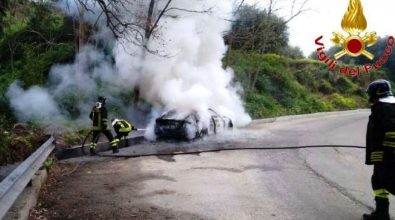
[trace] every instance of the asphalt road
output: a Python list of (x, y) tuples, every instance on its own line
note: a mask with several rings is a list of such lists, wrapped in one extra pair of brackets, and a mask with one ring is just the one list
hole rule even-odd
[[(57, 183), (48, 187), (47, 194), (41, 197), (40, 209), (48, 219), (231, 219), (259, 219), (344, 220), (361, 219), (362, 213), (371, 211), (374, 203), (370, 185), (371, 167), (364, 165), (364, 149), (332, 148), (310, 148), (295, 150), (242, 150), (172, 156), (154, 156), (124, 159), (104, 158), (81, 158), (67, 161), (71, 163), (90, 160), (81, 164), (74, 173), (59, 178)], [(306, 118), (268, 123), (255, 122), (246, 128), (191, 143), (174, 143), (170, 142), (148, 143), (121, 149), (121, 155), (148, 154), (153, 152), (192, 151), (198, 149), (264, 147), (280, 147), (307, 145), (364, 145), (368, 111), (360, 111), (335, 115)], [(395, 202), (392, 197), (391, 215), (395, 216)]]

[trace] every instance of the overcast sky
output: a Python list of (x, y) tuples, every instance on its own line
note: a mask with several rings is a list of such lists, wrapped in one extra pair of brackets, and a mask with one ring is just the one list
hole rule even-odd
[[(341, 25), (341, 21), (348, 6), (349, 0), (310, 0), (306, 6), (310, 10), (291, 21), (289, 24), (290, 44), (301, 48), (305, 55), (309, 55), (312, 51), (316, 49), (314, 42), (316, 38), (322, 35), (324, 36), (323, 40), (327, 49), (333, 45), (330, 41), (333, 31), (342, 32)], [(395, 0), (361, 0), (364, 9), (364, 13), (368, 23), (367, 32), (376, 31), (379, 36), (395, 35)], [(278, 8), (281, 8), (280, 15), (286, 17), (290, 15), (290, 5), (293, 0), (278, 0)], [(256, 3), (262, 7), (267, 5), (268, 0), (247, 0), (248, 3)], [(298, 0), (301, 4), (304, 0)]]

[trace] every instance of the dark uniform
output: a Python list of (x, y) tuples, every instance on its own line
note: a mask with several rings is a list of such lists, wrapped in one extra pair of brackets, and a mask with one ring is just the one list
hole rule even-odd
[(123, 138), (125, 138), (126, 147), (128, 145), (128, 141), (127, 138), (129, 133), (133, 130), (135, 130), (134, 126), (132, 124), (125, 120), (121, 119), (115, 119), (112, 121), (112, 125), (117, 135), (116, 135), (115, 139), (119, 141), (118, 142)]
[[(372, 187), (374, 192), (376, 203), (376, 210), (371, 214), (365, 214), (363, 219), (370, 220), (390, 220), (389, 211), (389, 194), (395, 194), (395, 99), (392, 95), (391, 88), (388, 82), (383, 80), (376, 80), (368, 87), (378, 87), (373, 89), (378, 91), (369, 92), (370, 100), (373, 104), (371, 107), (371, 113), (367, 127), (366, 144), (366, 165), (374, 165), (372, 180)], [(377, 84), (382, 84), (385, 86), (377, 86)], [(384, 90), (389, 90), (386, 94)]]
[(110, 143), (113, 149), (114, 153), (118, 152), (117, 146), (118, 142), (117, 139), (114, 139), (112, 134), (109, 128), (108, 127), (108, 115), (107, 110), (105, 106), (105, 98), (101, 97), (99, 97), (98, 101), (94, 107), (93, 107), (91, 112), (89, 116), (93, 123), (93, 136), (92, 141), (90, 146), (90, 150), (91, 154), (95, 154), (95, 149), (100, 136), (100, 133), (102, 133), (106, 136)]

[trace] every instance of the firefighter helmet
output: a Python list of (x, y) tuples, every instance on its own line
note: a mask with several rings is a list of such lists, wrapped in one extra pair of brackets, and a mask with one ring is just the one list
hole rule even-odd
[(97, 100), (99, 100), (97, 101), (103, 104), (105, 104), (106, 100), (107, 99), (103, 96), (99, 96)]
[(392, 92), (390, 83), (386, 80), (382, 79), (378, 79), (370, 83), (368, 86), (367, 92), (369, 97), (369, 102), (373, 103), (376, 99), (392, 96), (393, 94)]

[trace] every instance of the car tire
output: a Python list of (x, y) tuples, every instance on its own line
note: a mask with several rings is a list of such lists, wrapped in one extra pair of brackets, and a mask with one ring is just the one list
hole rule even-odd
[(233, 125), (232, 121), (229, 121), (228, 126), (228, 128), (233, 129)]
[(209, 135), (208, 134), (208, 129), (206, 128), (202, 130), (201, 129), (200, 136), (201, 137)]

